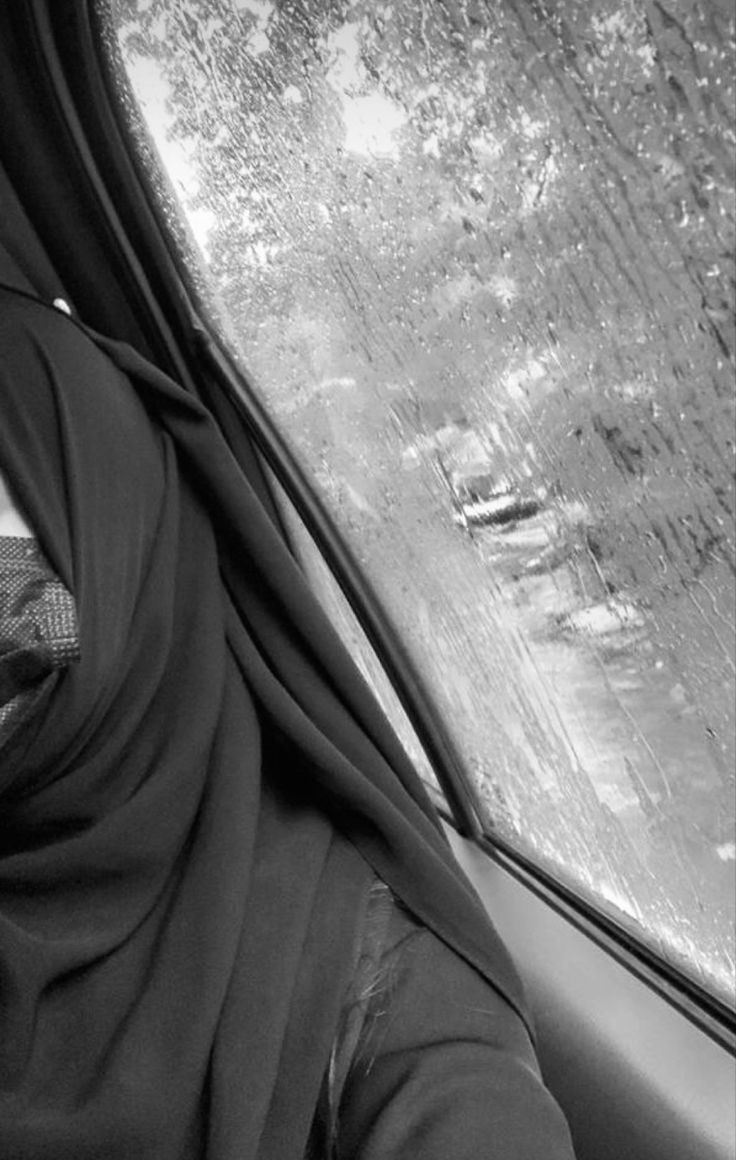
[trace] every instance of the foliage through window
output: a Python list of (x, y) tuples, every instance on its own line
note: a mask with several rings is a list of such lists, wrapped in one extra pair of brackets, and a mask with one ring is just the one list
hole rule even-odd
[(734, 846), (733, 195), (733, 10), (725, 0), (446, 0), (406, 4), (351, 0), (111, 0), (108, 42), (155, 143), (196, 243), (206, 282), (220, 303), (220, 318), (402, 634), (453, 734), (489, 829), (502, 835), (721, 997), (734, 999)]

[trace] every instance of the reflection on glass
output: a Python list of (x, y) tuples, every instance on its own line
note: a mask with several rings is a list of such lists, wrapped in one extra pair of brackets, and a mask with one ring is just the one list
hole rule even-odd
[(723, 997), (734, 999), (734, 836), (733, 205), (733, 12), (724, 1), (563, 0), (556, 4), (376, 4), (371, 0), (112, 0), (112, 41), (198, 243), (203, 267), (249, 370), (308, 466), (424, 674), (479, 794), (487, 823)]

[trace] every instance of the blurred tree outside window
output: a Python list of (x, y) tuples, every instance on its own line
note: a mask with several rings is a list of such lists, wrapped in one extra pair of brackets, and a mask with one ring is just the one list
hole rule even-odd
[(348, 0), (108, 0), (107, 47), (116, 61), (141, 150), (154, 143), (197, 253), (197, 271), (218, 303), (216, 318), (310, 474), (414, 658), (453, 737), (490, 833), (499, 834), (722, 999), (734, 1001), (734, 263), (734, 13), (727, 0), (418, 0), (409, 4)]

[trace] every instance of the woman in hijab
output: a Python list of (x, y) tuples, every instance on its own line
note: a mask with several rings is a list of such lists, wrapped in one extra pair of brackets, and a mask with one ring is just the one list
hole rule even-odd
[(127, 347), (106, 339), (17, 285), (0, 287), (0, 720), (0, 1156), (5, 1160), (296, 1160), (307, 1156), (387, 1160), (571, 1160), (572, 1150), (565, 1122), (539, 1077), (519, 978), (472, 889), (454, 862), (424, 791), (205, 407)]

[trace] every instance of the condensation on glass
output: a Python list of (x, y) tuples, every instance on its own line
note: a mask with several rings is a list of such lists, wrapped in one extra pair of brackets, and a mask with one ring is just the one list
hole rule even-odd
[(207, 281), (252, 376), (320, 488), (428, 683), (478, 794), (486, 824), (725, 999), (734, 996), (734, 516), (733, 323), (734, 171), (733, 11), (727, 0), (589, 0), (411, 3), (242, 0), (111, 0), (111, 41), (197, 242)]
[(298, 513), (276, 478), (269, 473), (269, 485), (278, 505), (292, 549), (302, 565), (306, 577), (341, 639), (347, 647), (393, 728), (395, 733), (437, 807), (449, 815), (450, 807), (425, 750), (381, 662), (351, 606)]

